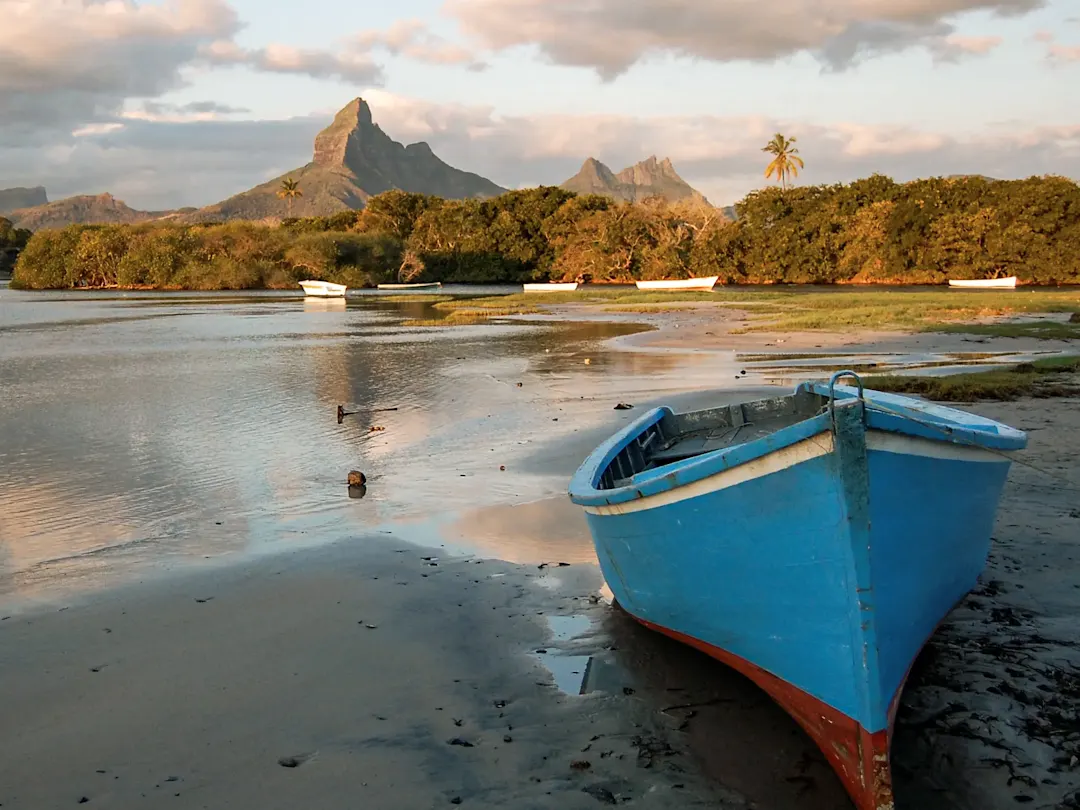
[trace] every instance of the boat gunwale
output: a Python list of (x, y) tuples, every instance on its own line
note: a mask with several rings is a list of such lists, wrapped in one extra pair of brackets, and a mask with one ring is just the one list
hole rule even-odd
[[(630, 502), (682, 487), (748, 463), (830, 430), (832, 417), (828, 411), (793, 423), (765, 436), (703, 453), (696, 456), (662, 465), (634, 476), (621, 486), (601, 490), (598, 484), (615, 457), (648, 428), (675, 413), (669, 406), (660, 406), (647, 412), (606, 439), (582, 463), (569, 482), (568, 493), (574, 503), (581, 506), (606, 506)], [(870, 391), (866, 408), (868, 429), (901, 434), (943, 443), (988, 450), (1009, 451), (1026, 447), (1026, 434), (1003, 424), (965, 412), (902, 396)], [(833, 390), (842, 407), (850, 406), (858, 395), (857, 389), (837, 385)], [(828, 383), (803, 383), (795, 389), (793, 396), (801, 391), (828, 396)], [(891, 406), (887, 412), (874, 409), (875, 400), (881, 397)], [(976, 426), (993, 427), (993, 432)], [(1010, 460), (1003, 454), (1002, 462)]]
[[(1010, 451), (1023, 449), (1027, 443), (1026, 433), (992, 419), (913, 397), (868, 389), (863, 393), (867, 403), (867, 428), (899, 433), (938, 441), (991, 450)], [(807, 382), (795, 388), (827, 397), (829, 393), (828, 382)], [(836, 400), (849, 401), (860, 396), (856, 388), (844, 385), (836, 385), (834, 389)]]

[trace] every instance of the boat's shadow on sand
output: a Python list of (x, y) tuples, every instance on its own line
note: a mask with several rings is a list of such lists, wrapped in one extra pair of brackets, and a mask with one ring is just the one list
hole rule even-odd
[(603, 629), (612, 637), (618, 663), (632, 674), (636, 695), (672, 718), (672, 724), (683, 731), (690, 751), (710, 778), (745, 795), (763, 810), (845, 810), (853, 805), (836, 776), (813, 742), (784, 711), (750, 680), (704, 654), (641, 626), (616, 604), (606, 615)]
[[(605, 616), (602, 630), (611, 637), (618, 666), (631, 674), (635, 695), (671, 718), (672, 726), (684, 732), (687, 747), (704, 772), (719, 784), (739, 791), (763, 810), (847, 810), (853, 806), (842, 785), (814, 743), (790, 717), (749, 679), (702, 653), (641, 626), (616, 604)], [(897, 809), (918, 807), (922, 810), (937, 810), (946, 807), (929, 787), (915, 783), (915, 774), (904, 766), (905, 750), (913, 743), (900, 737), (893, 753)], [(918, 677), (922, 662), (920, 658), (912, 677)]]

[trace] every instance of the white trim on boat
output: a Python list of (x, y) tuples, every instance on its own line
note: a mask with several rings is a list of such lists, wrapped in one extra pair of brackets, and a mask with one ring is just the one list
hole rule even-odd
[(866, 442), (868, 450), (916, 456), (941, 460), (956, 460), (970, 462), (989, 462), (1008, 463), (1010, 459), (1005, 451), (995, 451), (984, 448), (939, 441), (925, 438), (893, 433), (877, 430), (867, 431)]
[(947, 284), (952, 287), (975, 288), (1015, 288), (1017, 284), (1017, 277), (1011, 276), (1006, 278), (986, 279), (956, 280), (950, 279)]
[[(766, 476), (831, 453), (834, 448), (832, 431), (824, 431), (818, 434), (767, 455), (680, 487), (623, 503), (583, 507), (586, 513), (596, 515), (619, 515), (645, 511), (698, 497), (738, 485), (757, 478)], [(934, 459), (1006, 463), (1010, 460), (1007, 456), (992, 450), (873, 430), (866, 433), (867, 450), (902, 454)]]
[(550, 282), (542, 284), (523, 284), (526, 293), (568, 293), (573, 289), (578, 289), (578, 282), (574, 281), (567, 281), (563, 282)]
[(639, 290), (711, 290), (718, 280), (719, 276), (671, 280), (646, 280), (636, 281), (636, 285)]
[(833, 435), (831, 431), (824, 431), (818, 434), (756, 459), (691, 483), (642, 498), (616, 504), (583, 507), (586, 513), (597, 515), (618, 515), (644, 511), (676, 503), (735, 486), (757, 478), (766, 476), (833, 452)]

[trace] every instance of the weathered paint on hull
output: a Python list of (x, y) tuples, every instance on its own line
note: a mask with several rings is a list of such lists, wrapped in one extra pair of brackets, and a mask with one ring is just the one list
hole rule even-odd
[(806, 431), (824, 429), (740, 465), (714, 465), (718, 471), (706, 477), (670, 474), (671, 486), (628, 500), (598, 504), (594, 496), (580, 495), (604, 577), (620, 605), (640, 622), (702, 650), (753, 678), (805, 728), (832, 764), (860, 810), (891, 809), (888, 750), (895, 707), (913, 661), (940, 622), (976, 583), (987, 558), (997, 504), (1009, 470), (1009, 458), (1001, 452), (892, 431), (868, 429), (855, 407), (837, 408), (835, 431), (821, 417), (806, 422)]
[(889, 747), (897, 700), (890, 707), (888, 728), (871, 734), (852, 719), (754, 664), (706, 642), (639, 618), (629, 614), (644, 626), (697, 649), (746, 676), (768, 694), (803, 728), (829, 761), (858, 810), (894, 810), (889, 755)]

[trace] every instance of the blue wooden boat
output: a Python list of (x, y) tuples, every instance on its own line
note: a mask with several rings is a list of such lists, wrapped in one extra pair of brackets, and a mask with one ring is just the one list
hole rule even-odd
[[(680, 414), (662, 406), (647, 413), (600, 445), (573, 476), (568, 493), (585, 511), (602, 571), (620, 606), (645, 625), (706, 652), (756, 681), (807, 731), (835, 769), (859, 810), (892, 810), (889, 744), (897, 702), (914, 659), (940, 622), (975, 584), (986, 563), (998, 503), (1010, 466), (1010, 452), (1026, 446), (1026, 434), (992, 420), (904, 396), (866, 390), (853, 372), (839, 372), (828, 382), (805, 382), (789, 395)], [(836, 384), (850, 375), (856, 387)]]

